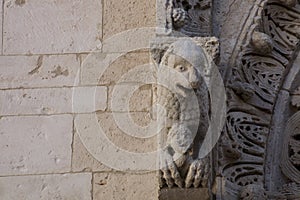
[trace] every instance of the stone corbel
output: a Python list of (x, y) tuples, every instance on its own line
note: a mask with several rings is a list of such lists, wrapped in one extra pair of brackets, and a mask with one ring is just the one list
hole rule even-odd
[[(193, 70), (198, 71), (192, 79), (190, 75), (187, 79), (192, 89), (191, 92), (195, 92), (197, 100), (190, 104), (191, 99), (180, 91), (174, 93), (159, 84), (155, 87), (154, 104), (158, 104), (164, 107), (166, 111), (167, 123), (162, 129), (159, 143), (162, 151), (159, 157), (160, 164), (159, 177), (160, 186), (159, 195), (159, 200), (170, 199), (198, 199), (200, 195), (204, 199), (209, 199), (211, 195), (209, 191), (213, 183), (213, 172), (211, 163), (210, 154), (203, 158), (198, 158), (198, 153), (203, 141), (203, 134), (206, 133), (209, 121), (209, 96), (205, 80), (209, 82), (211, 70), (209, 66), (213, 63), (218, 61), (219, 53), (219, 43), (217, 38), (213, 37), (196, 37), (192, 38), (186, 37), (157, 37), (152, 43), (151, 47), (152, 59), (157, 68), (158, 79), (164, 79), (173, 86), (183, 84), (180, 80), (169, 79), (170, 74), (164, 74), (163, 68), (177, 68), (171, 62), (170, 56), (174, 55), (179, 56), (179, 64), (182, 62), (188, 65), (192, 65)], [(193, 124), (200, 125), (197, 130), (193, 128)], [(162, 117), (163, 113), (159, 113), (158, 118)], [(198, 113), (193, 111), (200, 109)], [(202, 65), (200, 70), (198, 64)]]

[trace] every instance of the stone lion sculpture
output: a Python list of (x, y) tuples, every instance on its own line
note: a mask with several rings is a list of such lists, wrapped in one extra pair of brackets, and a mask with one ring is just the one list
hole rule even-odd
[(159, 79), (163, 79), (164, 84), (156, 86), (157, 103), (164, 108), (164, 113), (160, 113), (161, 121), (165, 121), (162, 130), (160, 144), (162, 151), (160, 155), (160, 163), (161, 187), (178, 187), (182, 188), (199, 187), (206, 187), (208, 183), (209, 173), (209, 157), (202, 158), (198, 158), (199, 151), (207, 130), (209, 122), (209, 97), (207, 88), (204, 80), (201, 75), (208, 66), (208, 60), (204, 51), (190, 39), (181, 39), (171, 44), (165, 53), (159, 65)]

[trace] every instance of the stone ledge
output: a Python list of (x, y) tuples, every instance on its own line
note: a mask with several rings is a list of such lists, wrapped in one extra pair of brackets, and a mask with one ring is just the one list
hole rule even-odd
[(209, 194), (209, 189), (207, 188), (192, 188), (188, 189), (182, 188), (184, 189), (178, 188), (167, 189), (169, 188), (165, 189), (161, 189), (159, 192), (159, 200), (181, 200), (185, 199), (190, 200), (206, 200), (210, 199)]

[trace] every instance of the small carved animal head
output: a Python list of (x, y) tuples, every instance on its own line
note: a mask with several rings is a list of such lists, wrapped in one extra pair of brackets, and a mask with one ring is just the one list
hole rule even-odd
[(199, 88), (199, 85), (201, 81), (201, 74), (204, 74), (204, 70), (208, 67), (208, 61), (204, 52), (203, 49), (198, 46), (190, 39), (181, 39), (171, 44), (166, 52), (163, 57), (160, 66), (167, 66), (172, 68), (179, 74), (172, 80), (172, 84), (174, 83), (179, 89), (184, 90), (195, 89)]

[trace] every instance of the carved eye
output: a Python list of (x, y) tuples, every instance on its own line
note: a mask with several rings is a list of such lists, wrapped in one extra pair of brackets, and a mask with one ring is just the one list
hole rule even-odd
[(182, 72), (186, 71), (186, 67), (181, 65), (177, 65), (176, 68), (178, 71)]

